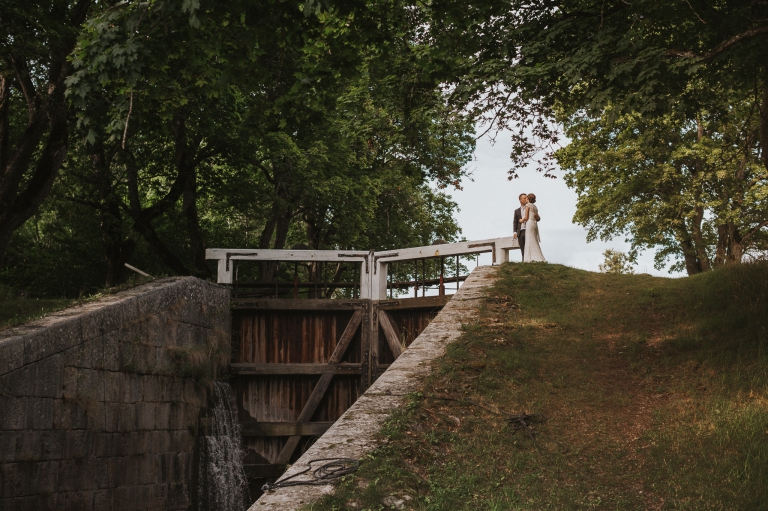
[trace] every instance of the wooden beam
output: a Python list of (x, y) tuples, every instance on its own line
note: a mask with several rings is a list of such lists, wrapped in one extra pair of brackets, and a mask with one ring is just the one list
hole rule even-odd
[(279, 478), (287, 469), (287, 464), (244, 464), (243, 468), (247, 478)]
[(414, 298), (406, 298), (391, 300), (385, 300), (379, 301), (378, 309), (391, 310), (413, 309), (424, 308), (435, 308), (444, 306), (451, 299), (452, 295), (446, 295), (444, 296), (433, 296)]
[(364, 304), (362, 300), (332, 299), (251, 299), (244, 298), (232, 300), (232, 307), (236, 309), (281, 310), (316, 310), (320, 311), (343, 310), (358, 310), (363, 308)]
[(324, 434), (333, 424), (333, 422), (313, 422), (301, 423), (279, 422), (253, 422), (241, 423), (242, 436), (249, 437), (255, 436), (260, 437), (285, 436), (316, 436)]
[(403, 350), (398, 330), (396, 325), (390, 315), (384, 310), (379, 310), (379, 321), (390, 349), (395, 358), (399, 357)]
[[(306, 423), (310, 421), (318, 406), (325, 394), (333, 378), (333, 374), (326, 373), (321, 376), (297, 420), (297, 423)], [(328, 364), (338, 364), (346, 351), (354, 335), (361, 323), (363, 315), (362, 310), (356, 310), (341, 336), (329, 360)], [(301, 438), (299, 435), (290, 436), (288, 440), (278, 456), (277, 463), (282, 464), (288, 463)]]
[(334, 364), (312, 363), (263, 363), (259, 364), (245, 363), (233, 363), (231, 366), (231, 374), (238, 375), (307, 375), (330, 374), (361, 374), (361, 363), (346, 363)]

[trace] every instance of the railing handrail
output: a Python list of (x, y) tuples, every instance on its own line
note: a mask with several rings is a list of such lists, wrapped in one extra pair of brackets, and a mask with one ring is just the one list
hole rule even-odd
[(380, 299), (386, 298), (387, 265), (393, 262), (442, 257), (456, 256), (492, 252), (492, 264), (507, 262), (509, 250), (519, 249), (518, 240), (511, 237), (501, 237), (488, 239), (379, 251), (336, 250), (233, 249), (215, 248), (206, 250), (206, 259), (218, 260), (217, 281), (222, 284), (232, 284), (233, 274), (231, 260), (294, 262), (357, 262), (361, 265), (361, 298)]

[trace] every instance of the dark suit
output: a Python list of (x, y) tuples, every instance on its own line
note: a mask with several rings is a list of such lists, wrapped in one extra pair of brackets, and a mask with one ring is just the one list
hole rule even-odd
[(521, 222), (522, 216), (521, 208), (517, 208), (514, 212), (513, 231), (517, 234), (517, 238), (520, 246), (521, 255), (524, 262), (525, 244), (525, 228), (521, 229)]

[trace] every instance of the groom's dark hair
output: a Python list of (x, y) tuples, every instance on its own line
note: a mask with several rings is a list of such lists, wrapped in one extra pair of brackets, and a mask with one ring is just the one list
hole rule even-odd
[(521, 193), (520, 195), (519, 193), (518, 199), (519, 199), (524, 196), (528, 197), (526, 196), (529, 195), (525, 193)]

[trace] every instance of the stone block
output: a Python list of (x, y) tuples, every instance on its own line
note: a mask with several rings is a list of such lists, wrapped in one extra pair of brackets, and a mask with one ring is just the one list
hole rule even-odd
[(154, 408), (154, 420), (153, 429), (157, 429), (162, 430), (170, 428), (171, 414), (172, 404), (167, 402), (163, 403), (155, 403)]
[(50, 494), (56, 490), (58, 462), (29, 462), (4, 464), (0, 466), (0, 494), (4, 497), (19, 497), (40, 494)]
[(142, 400), (146, 402), (158, 402), (163, 400), (164, 389), (163, 388), (163, 381), (161, 377), (156, 375), (145, 375), (142, 377), (143, 387), (143, 395)]
[(120, 330), (105, 333), (102, 339), (102, 345), (101, 368), (110, 371), (117, 371), (120, 367), (119, 355), (120, 335)]
[(62, 460), (59, 464), (58, 477), (59, 491), (68, 492), (72, 492), (93, 490), (97, 489), (99, 471), (102, 469), (100, 461), (92, 458), (82, 458), (84, 459)]
[(135, 487), (129, 487), (123, 486), (115, 489), (112, 493), (112, 511), (136, 511), (136, 500), (138, 495)]
[(8, 463), (16, 461), (16, 446), (17, 440), (21, 433), (20, 431), (0, 431), (0, 463)]
[(59, 506), (60, 501), (59, 495), (55, 493), (48, 495), (33, 495), (25, 497), (19, 497), (5, 501), (0, 498), (0, 508), (4, 511), (51, 511), (65, 508)]
[(77, 382), (77, 398), (92, 401), (99, 401), (103, 402), (105, 399), (105, 372), (91, 369), (80, 369)]
[(54, 401), (54, 429), (82, 429), (87, 427), (86, 407), (80, 401), (69, 399), (58, 399)]
[(42, 459), (47, 461), (54, 460), (58, 460), (63, 459), (66, 442), (66, 432), (62, 430), (50, 430), (39, 433), (42, 443)]
[(4, 379), (4, 393), (13, 396), (21, 397), (34, 395), (35, 381), (36, 376), (33, 366), (26, 366), (9, 373)]
[(188, 404), (185, 410), (185, 429), (196, 428), (198, 421), (200, 413), (201, 407)]
[(182, 483), (168, 484), (168, 491), (167, 508), (170, 510), (179, 510), (188, 509), (191, 503), (189, 496), (188, 486)]
[(168, 497), (168, 489), (166, 484), (152, 484), (149, 488), (148, 511), (168, 511), (167, 503)]
[(80, 319), (75, 311), (64, 311), (54, 314), (35, 323), (43, 328), (25, 338), (24, 353), (24, 363), (29, 364), (68, 349), (82, 342), (82, 335)]
[(171, 308), (179, 302), (180, 291), (183, 287), (183, 283), (170, 283), (170, 285), (166, 285), (159, 289), (148, 289), (143, 293), (136, 297), (140, 317), (146, 317), (152, 314), (157, 314)]
[(162, 401), (171, 402), (182, 401), (184, 396), (184, 379), (177, 377), (167, 376), (169, 377), (163, 377), (163, 394)]
[(93, 506), (93, 496), (94, 492), (90, 491), (71, 491), (59, 496), (61, 501), (63, 496), (64, 503), (61, 509), (71, 510), (96, 511)]
[(122, 373), (110, 371), (104, 371), (104, 385), (105, 391), (104, 400), (109, 403), (113, 403), (122, 401), (123, 395), (123, 386), (124, 378)]
[(149, 452), (158, 454), (167, 452), (170, 448), (170, 437), (167, 431), (152, 431), (150, 434), (150, 443)]
[(63, 377), (62, 396), (66, 399), (76, 399), (78, 396), (78, 381), (80, 378), (80, 369), (72, 367), (65, 367), (63, 370)]
[(118, 430), (123, 433), (135, 431), (137, 423), (136, 414), (136, 404), (124, 404), (120, 406), (118, 414)]
[(116, 432), (120, 431), (119, 426), (119, 422), (120, 410), (121, 404), (113, 402), (106, 402), (105, 405), (105, 425), (104, 430), (107, 432)]
[(64, 354), (56, 354), (40, 361), (34, 365), (35, 369), (35, 382), (33, 395), (37, 397), (58, 398), (63, 397), (63, 392)]
[(188, 403), (195, 405), (202, 405), (204, 401), (204, 391), (191, 379), (187, 378), (183, 380), (183, 400)]
[(84, 368), (89, 369), (93, 368), (93, 343), (89, 341), (83, 341), (79, 343), (63, 352), (66, 360), (66, 365), (73, 367)]
[(123, 378), (122, 386), (123, 394), (122, 402), (127, 403), (135, 403), (143, 400), (144, 392), (144, 387), (145, 377), (141, 375), (129, 373), (121, 373)]
[(151, 454), (147, 454), (138, 458), (139, 465), (137, 482), (141, 485), (149, 485), (157, 482), (159, 473), (159, 463), (156, 456)]
[(142, 430), (151, 430), (154, 428), (156, 403), (148, 402), (141, 402), (136, 404), (137, 424), (137, 429)]
[(168, 322), (165, 314), (151, 314), (145, 318), (141, 325), (143, 332), (143, 342), (154, 347), (166, 347), (167, 324)]
[(101, 402), (88, 401), (86, 404), (86, 418), (87, 422), (86, 427), (87, 429), (104, 431), (105, 427), (106, 412), (105, 411), (105, 403)]
[(68, 459), (78, 459), (92, 456), (94, 452), (94, 438), (95, 432), (91, 430), (71, 430), (65, 432), (65, 453), (64, 457)]
[(188, 348), (202, 346), (205, 339), (201, 335), (201, 329), (197, 326), (184, 323), (177, 323), (175, 330), (175, 338), (172, 345)]
[(16, 369), (24, 365), (24, 336), (17, 335), (0, 340), (0, 375), (7, 374)]
[(190, 324), (209, 329), (214, 327), (213, 319), (209, 313), (209, 309), (203, 301), (197, 300), (187, 300), (182, 307), (182, 314), (181, 321), (184, 323)]
[(28, 400), (29, 412), (28, 410), (29, 421), (28, 423), (30, 428), (36, 430), (43, 430), (52, 429), (54, 424), (54, 404), (56, 400), (47, 398), (31, 398)]
[(3, 413), (0, 413), (0, 430), (15, 430), (26, 429), (29, 423), (28, 416), (28, 403), (30, 398), (23, 397), (8, 396), (0, 396), (0, 409)]
[(138, 431), (130, 434), (130, 437), (128, 449), (128, 455), (133, 456), (142, 456), (149, 452), (151, 448), (151, 431)]
[(170, 451), (174, 452), (191, 451), (194, 444), (194, 437), (188, 430), (177, 430), (173, 431), (168, 431), (171, 439), (171, 444)]
[(34, 462), (42, 460), (42, 452), (43, 448), (42, 443), (42, 436), (39, 431), (19, 431), (18, 434), (15, 447), (15, 457), (14, 461), (19, 462)]
[(138, 474), (140, 466), (140, 461), (138, 457), (131, 456), (123, 459), (123, 481), (120, 482), (121, 485), (130, 486), (136, 486), (138, 479)]
[(93, 507), (94, 511), (109, 511), (111, 508), (111, 491), (107, 490), (101, 490), (93, 492)]
[(176, 403), (169, 403), (169, 420), (167, 428), (176, 430), (181, 429), (187, 429), (186, 418), (186, 408), (191, 405), (182, 402)]

